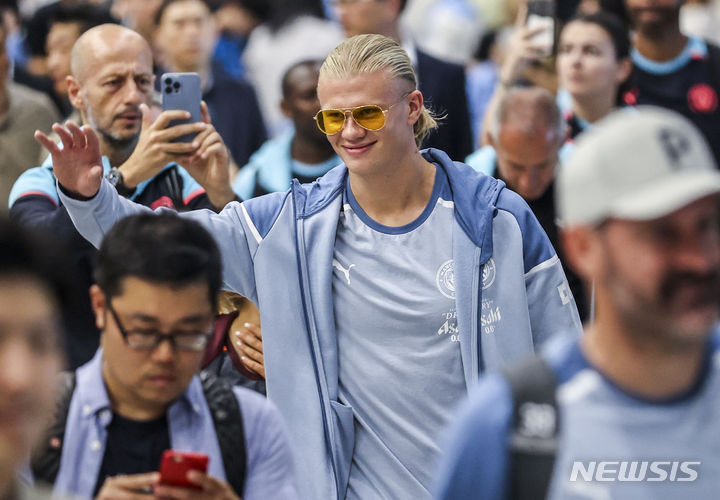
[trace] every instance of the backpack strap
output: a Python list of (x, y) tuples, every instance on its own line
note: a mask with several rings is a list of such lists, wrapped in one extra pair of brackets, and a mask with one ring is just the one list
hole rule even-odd
[(59, 471), (67, 417), (76, 382), (75, 372), (61, 372), (59, 377), (55, 410), (52, 421), (45, 434), (44, 438), (34, 450), (31, 456), (31, 468), (35, 482), (42, 482), (48, 485), (53, 485)]
[(553, 371), (541, 357), (535, 357), (502, 371), (511, 388), (513, 400), (513, 418), (509, 446), (510, 456), (508, 500), (540, 500), (546, 498), (553, 470), (558, 445), (559, 415), (556, 397), (557, 380)]
[(200, 377), (204, 394), (212, 417), (220, 449), (227, 481), (239, 497), (243, 497), (247, 468), (247, 453), (242, 416), (238, 402), (231, 385), (226, 381), (217, 377), (206, 371), (200, 371)]

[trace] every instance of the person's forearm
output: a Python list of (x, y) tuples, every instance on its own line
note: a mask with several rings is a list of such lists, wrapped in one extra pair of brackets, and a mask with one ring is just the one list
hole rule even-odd
[(219, 213), (228, 203), (238, 200), (235, 194), (232, 190), (228, 184), (226, 189), (211, 190), (206, 188), (206, 193), (210, 201)]

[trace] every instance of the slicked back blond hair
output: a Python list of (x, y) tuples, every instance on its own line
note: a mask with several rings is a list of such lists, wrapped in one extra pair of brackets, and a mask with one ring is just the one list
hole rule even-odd
[[(369, 74), (381, 71), (387, 71), (393, 78), (407, 82), (410, 91), (417, 89), (417, 78), (411, 62), (407, 54), (397, 42), (384, 36), (376, 34), (364, 34), (351, 37), (338, 45), (326, 59), (320, 69), (319, 79), (340, 79), (362, 74)], [(438, 125), (431, 111), (424, 106), (421, 113), (413, 127), (416, 144), (420, 145), (427, 134)]]

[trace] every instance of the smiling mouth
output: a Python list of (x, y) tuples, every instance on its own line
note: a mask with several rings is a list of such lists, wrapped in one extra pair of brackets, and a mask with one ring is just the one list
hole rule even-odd
[(375, 143), (375, 142), (368, 143), (359, 145), (344, 145), (343, 147), (348, 153), (353, 154), (361, 154), (365, 152), (371, 148)]

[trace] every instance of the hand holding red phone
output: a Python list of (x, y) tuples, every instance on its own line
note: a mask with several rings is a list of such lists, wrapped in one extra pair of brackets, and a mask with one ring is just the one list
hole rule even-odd
[(207, 474), (208, 456), (203, 454), (182, 452), (168, 450), (163, 453), (159, 482), (154, 489), (154, 494), (156, 498), (172, 500), (239, 500), (228, 483)]
[(158, 482), (160, 478), (160, 474), (156, 472), (151, 473), (128, 475), (120, 475), (106, 478), (95, 500), (113, 500), (122, 498), (124, 500), (148, 500), (148, 496), (152, 493), (155, 486)]
[(187, 474), (187, 480), (195, 486), (193, 488), (160, 484), (156, 486), (154, 492), (156, 498), (167, 500), (241, 500), (235, 493), (227, 482), (199, 471), (191, 470)]

